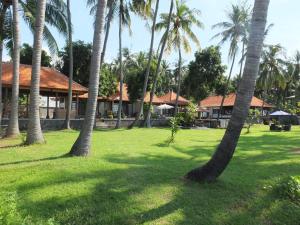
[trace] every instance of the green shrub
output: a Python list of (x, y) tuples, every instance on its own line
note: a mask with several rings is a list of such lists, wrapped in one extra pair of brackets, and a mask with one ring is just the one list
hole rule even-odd
[(277, 184), (274, 186), (275, 192), (279, 197), (289, 199), (293, 201), (293, 202), (300, 203), (300, 179), (299, 177), (289, 176), (279, 180)]
[(170, 137), (168, 141), (168, 146), (171, 143), (173, 143), (175, 139), (175, 136), (179, 129), (180, 122), (181, 122), (183, 118), (182, 119), (181, 114), (177, 114), (176, 116), (171, 118), (169, 123), (170, 123), (171, 136)]

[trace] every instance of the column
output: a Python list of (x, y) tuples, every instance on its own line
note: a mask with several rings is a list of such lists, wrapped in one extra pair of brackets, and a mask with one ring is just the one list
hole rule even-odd
[(47, 96), (47, 112), (46, 119), (50, 119), (49, 112), (49, 93)]

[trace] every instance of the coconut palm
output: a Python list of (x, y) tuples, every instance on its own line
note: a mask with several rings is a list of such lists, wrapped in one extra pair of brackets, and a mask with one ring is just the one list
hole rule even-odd
[(161, 40), (160, 46), (161, 45), (160, 49), (160, 53), (159, 53), (157, 65), (153, 80), (152, 88), (151, 88), (149, 105), (147, 113), (145, 118), (145, 122), (148, 128), (152, 127), (151, 126), (151, 110), (153, 99), (156, 89), (158, 78), (158, 77), (160, 73), (160, 69), (163, 56), (167, 42), (168, 38), (169, 30), (170, 32), (171, 21), (173, 13), (174, 4), (174, 0), (170, 0), (170, 5), (169, 14), (167, 15), (167, 19), (166, 28), (165, 32)]
[(91, 137), (95, 119), (96, 111), (97, 101), (99, 86), (100, 67), (101, 53), (101, 41), (103, 33), (104, 20), (105, 14), (106, 0), (98, 0), (97, 7), (95, 23), (94, 37), (93, 42), (93, 51), (91, 61), (91, 66), (89, 80), (89, 91), (88, 96), (89, 96), (86, 108), (86, 113), (83, 127), (78, 138), (72, 147), (70, 154), (74, 156), (86, 156), (90, 153)]
[(199, 182), (208, 181), (212, 181), (219, 177), (226, 168), (233, 156), (245, 121), (248, 115), (250, 105), (254, 92), (256, 80), (259, 70), (260, 58), (262, 50), (264, 38), (264, 30), (265, 32), (269, 4), (270, 0), (255, 0), (251, 25), (250, 34), (243, 76), (241, 80), (239, 88), (237, 92), (237, 96), (231, 118), (224, 136), (212, 157), (204, 166), (197, 168), (189, 172), (185, 177), (188, 179)]
[(18, 117), (19, 112), (18, 108), (19, 94), (19, 77), (20, 55), (20, 36), (19, 11), (18, 13), (19, 5), (18, 0), (13, 0), (13, 43), (14, 41), (13, 50), (13, 77), (12, 88), (11, 105), (11, 109), (9, 118), (9, 122), (6, 134), (6, 137), (14, 137), (20, 135)]
[(44, 26), (45, 18), (46, 4), (46, 0), (41, 0), (37, 2), (35, 28), (34, 37), (33, 52), (32, 67), (31, 82), (30, 95), (29, 114), (28, 127), (26, 141), (27, 144), (43, 143), (44, 139), (41, 128), (39, 111), (40, 81), (41, 58), (42, 46), (42, 38)]
[[(262, 54), (262, 58), (260, 66), (260, 73), (257, 82), (257, 86), (262, 90), (263, 98), (264, 100), (264, 96), (273, 88), (277, 89), (275, 91), (280, 89), (284, 89), (286, 85), (285, 73), (284, 69), (285, 69), (286, 62), (282, 59), (284, 54), (284, 50), (282, 46), (279, 44), (275, 45), (271, 45), (265, 46), (265, 48)], [(278, 96), (278, 103), (281, 96)]]
[[(232, 61), (224, 92), (219, 111), (218, 112), (218, 116), (217, 120), (219, 120), (220, 116), (223, 106), (226, 94), (228, 87), (232, 74), (238, 50), (238, 46), (240, 42), (245, 43), (246, 39), (248, 26), (249, 16), (249, 11), (247, 7), (232, 4), (231, 9), (227, 14), (228, 21), (218, 23), (212, 26), (213, 29), (218, 28), (224, 29), (222, 31), (213, 36), (213, 40), (215, 38), (221, 37), (220, 46), (227, 42), (230, 42), (229, 53), (228, 51), (228, 56)], [(245, 46), (243, 43), (243, 48), (245, 51)]]
[[(166, 49), (167, 52), (171, 52), (174, 48), (178, 53), (178, 64), (179, 70), (177, 84), (177, 93), (175, 105), (175, 115), (178, 110), (178, 99), (180, 94), (181, 80), (182, 56), (182, 49), (187, 53), (191, 53), (191, 46), (189, 42), (189, 39), (196, 44), (197, 47), (199, 47), (200, 43), (196, 35), (192, 30), (192, 26), (194, 25), (200, 28), (203, 28), (203, 24), (196, 18), (200, 15), (200, 11), (196, 9), (190, 9), (186, 4), (185, 0), (176, 0), (176, 11), (171, 14), (171, 20), (169, 24), (169, 14), (161, 14), (161, 21), (157, 23), (156, 28), (159, 32), (160, 31), (167, 28), (170, 23), (170, 28), (169, 32), (164, 32), (161, 42), (162, 44), (165, 38), (167, 38)], [(147, 126), (150, 126), (150, 112), (148, 112), (147, 119)], [(148, 111), (152, 110), (150, 106)]]
[[(159, 8), (159, 4), (160, 0), (156, 0), (156, 4), (154, 12), (152, 28), (151, 33), (151, 38), (148, 56), (148, 61), (145, 76), (144, 81), (143, 92), (140, 104), (140, 107), (137, 113), (137, 116), (133, 123), (129, 126), (132, 127), (135, 125), (135, 124), (140, 118), (142, 114), (144, 105), (144, 101), (147, 91), (149, 77), (151, 64), (153, 56), (153, 52), (155, 33), (156, 21), (158, 13)], [(143, 0), (142, 4), (145, 8), (149, 8), (145, 6), (148, 6), (147, 2), (144, 2)], [(147, 10), (145, 10), (141, 11), (146, 13), (143, 15), (147, 15)], [(138, 4), (137, 7), (139, 6)]]
[[(114, 19), (116, 14), (117, 14), (118, 7), (117, 0), (112, 0), (107, 2), (107, 10), (108, 10), (107, 14), (105, 18), (105, 27), (104, 25), (105, 34), (103, 46), (101, 56), (101, 67), (104, 62), (105, 56), (108, 40), (109, 35), (110, 31), (111, 24)], [(90, 14), (95, 16), (97, 7), (96, 2), (97, 0), (88, 0), (87, 3), (88, 6), (91, 7)]]
[(11, 25), (11, 20), (12, 20), (10, 12), (8, 10), (11, 4), (11, 2), (5, 1), (1, 1), (0, 4), (0, 49), (0, 94), (0, 129), (1, 131), (2, 117), (2, 110), (3, 112), (2, 105), (2, 71), (3, 51), (3, 46), (4, 40), (8, 39), (7, 38), (7, 36), (12, 36), (10, 35)]
[(124, 73), (123, 68), (123, 61), (122, 57), (123, 55), (122, 50), (123, 52), (122, 45), (122, 35), (123, 27), (126, 26), (128, 27), (130, 32), (131, 21), (129, 11), (129, 6), (128, 1), (124, 0), (119, 0), (118, 4), (119, 6), (118, 14), (119, 20), (119, 69), (120, 91), (120, 95), (118, 109), (116, 126), (115, 127), (116, 129), (120, 128), (122, 115), (123, 99), (122, 100), (123, 93)]
[[(45, 20), (46, 24), (43, 30), (43, 38), (47, 43), (49, 48), (52, 53), (56, 53), (58, 51), (58, 47), (54, 37), (51, 32), (49, 26), (56, 28), (61, 34), (65, 35), (67, 31), (66, 19), (65, 12), (65, 5), (63, 0), (49, 0), (46, 4), (46, 15)], [(8, 49), (12, 48), (13, 44), (12, 45), (13, 40), (11, 30), (11, 24), (13, 24), (12, 17), (9, 10), (8, 10), (12, 4), (12, 1), (5, 0), (0, 2), (1, 6), (0, 13), (0, 61), (2, 62), (3, 53), (3, 47), (4, 43)], [(35, 30), (36, 12), (37, 7), (36, 0), (19, 0), (19, 7), (21, 14), (21, 16), (32, 32)], [(2, 63), (0, 65), (0, 102), (2, 102), (2, 78), (1, 80), (2, 72)], [(0, 103), (0, 124), (2, 117), (2, 106)]]
[(65, 122), (64, 126), (66, 129), (70, 129), (70, 116), (72, 104), (72, 92), (73, 74), (73, 50), (72, 31), (72, 24), (70, 2), (70, 0), (67, 0), (67, 13), (68, 31), (68, 39), (69, 57), (69, 74), (68, 95), (67, 108)]

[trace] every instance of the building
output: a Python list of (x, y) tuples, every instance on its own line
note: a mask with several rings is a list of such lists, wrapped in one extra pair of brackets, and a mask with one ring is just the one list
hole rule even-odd
[[(40, 73), (40, 94), (41, 96), (40, 113), (41, 118), (65, 118), (66, 112), (66, 106), (68, 91), (68, 85), (69, 79), (67, 76), (52, 68), (42, 67)], [(32, 65), (25, 65), (21, 64), (20, 66), (19, 87), (20, 85), (20, 98), (21, 102), (20, 106), (19, 113), (20, 118), (26, 118), (28, 115), (28, 104), (31, 82), (31, 77)], [(7, 118), (9, 114), (10, 110), (10, 99), (12, 86), (13, 68), (13, 63), (2, 63), (3, 69), (2, 77), (3, 91), (3, 118)], [(74, 118), (78, 113), (78, 106), (79, 96), (84, 94), (88, 92), (88, 89), (79, 84), (73, 81), (72, 90), (75, 101), (72, 102), (72, 108), (71, 117)]]
[[(206, 110), (206, 112), (202, 112), (202, 118), (216, 119), (220, 110), (220, 106), (222, 101), (223, 96), (210, 96), (199, 102), (199, 107)], [(222, 111), (220, 114), (220, 118), (225, 119), (229, 119), (231, 116), (234, 104), (236, 99), (236, 93), (232, 93), (228, 95), (225, 98)], [(255, 109), (263, 110), (262, 113), (263, 115), (267, 115), (273, 107), (273, 106), (254, 96), (253, 95), (250, 108)]]

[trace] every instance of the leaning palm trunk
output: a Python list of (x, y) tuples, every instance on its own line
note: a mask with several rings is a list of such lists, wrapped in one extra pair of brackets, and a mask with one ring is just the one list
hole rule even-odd
[(178, 81), (177, 88), (177, 92), (175, 104), (174, 116), (176, 116), (178, 112), (178, 100), (180, 95), (181, 83), (181, 75), (182, 59), (181, 52), (181, 48), (180, 45), (178, 51), (179, 53), (178, 71), (178, 76), (177, 83)]
[(8, 8), (8, 6), (4, 4), (2, 7), (0, 14), (0, 132), (2, 128), (2, 115), (3, 111), (2, 100), (2, 69), (3, 53), (3, 49), (4, 31), (4, 25), (5, 15)]
[(119, 129), (121, 125), (121, 121), (123, 104), (123, 98), (122, 100), (123, 94), (123, 84), (124, 80), (123, 65), (122, 54), (123, 56), (122, 49), (122, 13), (123, 7), (122, 0), (121, 0), (120, 5), (119, 24), (119, 65), (120, 81), (120, 85), (119, 90), (120, 88), (120, 94), (118, 107), (117, 120), (115, 128), (118, 129)]
[(153, 83), (150, 94), (150, 98), (148, 110), (146, 115), (144, 125), (146, 125), (149, 129), (151, 126), (151, 109), (153, 101), (154, 96), (156, 89), (158, 77), (160, 73), (160, 67), (163, 56), (163, 55), (168, 38), (167, 34), (169, 33), (171, 20), (172, 15), (174, 6), (174, 2), (175, 1), (171, 0), (170, 8), (168, 18), (168, 23), (167, 28), (165, 34), (166, 34), (163, 40), (160, 51), (157, 65), (153, 80)]
[(71, 14), (70, 4), (70, 0), (67, 0), (67, 7), (68, 33), (68, 43), (70, 59), (69, 66), (69, 81), (68, 94), (67, 109), (65, 121), (64, 128), (69, 129), (70, 129), (70, 120), (72, 105), (72, 92), (73, 74), (73, 52), (72, 33)]
[(227, 93), (231, 78), (232, 74), (235, 61), (236, 55), (236, 51), (233, 56), (232, 64), (231, 66), (229, 75), (225, 85), (225, 87), (222, 98), (219, 111), (218, 112), (217, 120), (219, 123), (221, 113), (222, 113), (224, 103)]
[(41, 60), (42, 42), (45, 19), (46, 0), (38, 0), (37, 3), (37, 14), (35, 23), (34, 38), (33, 53), (32, 66), (31, 83), (30, 94), (29, 115), (28, 128), (26, 142), (27, 144), (42, 143), (44, 142), (44, 138), (42, 133), (40, 121), (39, 107), (40, 99), (39, 101), (40, 95), (40, 78)]
[[(105, 36), (104, 40), (103, 47), (101, 55), (101, 63), (100, 67), (102, 67), (102, 65), (104, 62), (106, 51), (108, 40), (109, 35), (110, 31), (110, 28), (113, 16), (114, 11), (113, 6), (111, 6), (108, 13), (106, 25)], [(117, 0), (112, 0), (113, 2)], [(115, 3), (110, 4), (112, 5)]]
[(222, 174), (232, 158), (240, 136), (241, 131), (248, 114), (250, 103), (254, 93), (255, 86), (257, 75), (258, 75), (260, 58), (263, 44), (268, 8), (270, 0), (256, 0), (255, 2), (252, 21), (248, 48), (243, 76), (240, 85), (234, 107), (232, 116), (229, 123), (228, 127), (222, 140), (211, 159), (203, 166), (190, 171), (186, 176), (187, 179), (193, 180), (198, 182), (207, 181), (212, 181)]
[(6, 137), (14, 137), (20, 135), (18, 117), (19, 112), (18, 108), (19, 108), (18, 100), (19, 102), (19, 77), (20, 55), (20, 32), (18, 10), (19, 5), (18, 0), (13, 0), (13, 43), (14, 41), (13, 50), (13, 79), (12, 88), (11, 105), (11, 109), (10, 113), (8, 126), (6, 134)]
[(145, 77), (144, 83), (143, 90), (142, 98), (140, 103), (140, 107), (136, 117), (134, 121), (129, 127), (130, 128), (132, 128), (139, 120), (141, 116), (143, 111), (144, 101), (147, 91), (148, 82), (149, 78), (151, 63), (153, 54), (153, 50), (155, 33), (156, 20), (157, 18), (159, 7), (159, 0), (157, 0), (156, 3), (155, 11), (153, 20), (152, 29), (150, 46), (149, 51), (147, 67)]
[(98, 0), (96, 18), (94, 34), (92, 59), (91, 60), (89, 80), (89, 85), (88, 100), (86, 108), (85, 118), (81, 132), (75, 143), (74, 143), (70, 152), (70, 155), (77, 156), (87, 156), (90, 152), (91, 139), (95, 118), (96, 113), (97, 99), (99, 87), (100, 68), (101, 52), (101, 41), (103, 32), (104, 16), (105, 9), (106, 5), (106, 0)]

